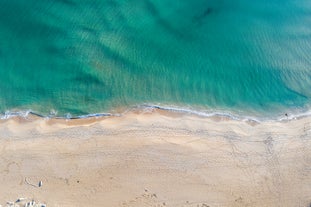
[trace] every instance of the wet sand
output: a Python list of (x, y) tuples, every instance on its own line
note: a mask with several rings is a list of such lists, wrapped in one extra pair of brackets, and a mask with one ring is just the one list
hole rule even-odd
[[(219, 118), (214, 119), (178, 114), (171, 114), (155, 110), (154, 112), (138, 113), (130, 112), (124, 116), (94, 119), (72, 120), (49, 120), (30, 116), (26, 119), (22, 118), (14, 118), (0, 121), (0, 204), (4, 206), (8, 200), (13, 202), (18, 198), (22, 197), (52, 206), (103, 206), (138, 207), (142, 206), (203, 207), (225, 206), (232, 207), (244, 206), (273, 207), (279, 206), (286, 207), (302, 206), (309, 207), (311, 202), (311, 118), (279, 122), (249, 123)], [(42, 186), (38, 187), (39, 181), (42, 181)]]

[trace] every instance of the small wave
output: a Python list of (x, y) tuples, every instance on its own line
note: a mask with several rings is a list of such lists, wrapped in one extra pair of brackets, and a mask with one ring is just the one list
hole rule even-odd
[(276, 114), (274, 116), (270, 115), (269, 117), (265, 117), (264, 115), (260, 116), (250, 116), (239, 114), (234, 113), (226, 111), (218, 111), (216, 110), (212, 111), (198, 110), (196, 109), (179, 107), (169, 106), (154, 105), (144, 104), (143, 107), (147, 108), (151, 108), (168, 111), (193, 115), (194, 115), (211, 118), (209, 117), (220, 117), (227, 118), (233, 120), (249, 122), (247, 121), (255, 122), (259, 122), (257, 123), (268, 121), (281, 121), (279, 122), (294, 120), (309, 117), (311, 116), (311, 110), (297, 111), (292, 112), (294, 113)]
[(15, 117), (21, 117), (25, 118), (29, 116), (28, 115), (32, 112), (29, 110), (25, 111), (16, 111), (10, 112), (12, 111), (7, 111), (4, 113), (0, 115), (0, 119), (9, 119)]
[(284, 116), (278, 118), (277, 120), (280, 121), (294, 120), (308, 117), (311, 117), (311, 111), (304, 111), (306, 112), (301, 112), (297, 114), (287, 114)]
[(246, 116), (242, 116), (236, 115), (232, 113), (224, 111), (223, 112), (219, 111), (208, 111), (200, 110), (189, 108), (178, 107), (172, 106), (166, 106), (143, 104), (145, 105), (141, 105), (141, 107), (146, 108), (152, 108), (167, 111), (178, 113), (193, 115), (210, 118), (213, 117), (221, 117), (231, 119), (231, 120), (248, 121), (260, 122), (260, 119), (254, 117)]
[(0, 119), (3, 120), (12, 118), (17, 117), (26, 118), (30, 116), (28, 115), (32, 115), (37, 117), (51, 119), (49, 118), (58, 119), (80, 119), (96, 117), (105, 117), (114, 116), (118, 116), (118, 114), (104, 113), (97, 113), (82, 115), (77, 116), (73, 116), (69, 113), (68, 113), (64, 116), (57, 116), (52, 114), (48, 115), (44, 115), (36, 112), (30, 111), (32, 110), (29, 110), (25, 111), (6, 111), (5, 113), (1, 114), (0, 115)]
[(306, 111), (297, 113), (288, 113), (274, 116), (273, 118), (269, 117), (259, 116), (251, 116), (241, 115), (236, 113), (225, 111), (209, 110), (211, 111), (194, 109), (189, 107), (169, 106), (157, 104), (141, 104), (128, 108), (121, 113), (94, 113), (74, 116), (68, 113), (63, 116), (57, 116), (57, 113), (50, 113), (49, 115), (45, 115), (35, 112), (31, 110), (17, 111), (7, 111), (4, 113), (0, 114), (0, 119), (4, 120), (16, 117), (27, 118), (31, 115), (42, 118), (51, 119), (64, 119), (68, 120), (81, 119), (91, 118), (110, 117), (116, 117), (123, 116), (130, 112), (137, 111), (141, 111), (141, 112), (153, 110), (155, 109), (165, 111), (182, 114), (193, 115), (201, 117), (211, 118), (216, 117), (246, 122), (254, 122), (258, 123), (268, 121), (280, 121), (280, 122), (298, 119), (307, 117), (311, 116), (311, 110)]

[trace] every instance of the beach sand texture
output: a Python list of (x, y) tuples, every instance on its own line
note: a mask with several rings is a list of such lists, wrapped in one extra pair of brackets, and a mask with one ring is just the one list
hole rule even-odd
[[(107, 206), (134, 207), (147, 206), (162, 207), (166, 206), (179, 207), (236, 207), (240, 206), (257, 207), (301, 207), (309, 207), (311, 202), (311, 118), (305, 118), (290, 121), (253, 123), (231, 120), (206, 118), (187, 115), (165, 113), (156, 110), (152, 112), (140, 113), (130, 112), (123, 116), (96, 119), (72, 120), (49, 120), (30, 116), (26, 119), (22, 118), (13, 118), (0, 122), (0, 205), (5, 206), (7, 201), (14, 201), (21, 197), (32, 199), (50, 206)], [(38, 182), (42, 180), (42, 187), (37, 187)]]

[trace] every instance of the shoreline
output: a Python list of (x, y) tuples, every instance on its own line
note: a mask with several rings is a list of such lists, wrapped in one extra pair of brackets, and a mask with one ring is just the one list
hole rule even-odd
[(117, 110), (117, 112), (113, 112), (93, 113), (84, 115), (80, 115), (74, 116), (68, 113), (66, 116), (58, 116), (55, 114), (45, 115), (35, 112), (31, 110), (17, 111), (7, 111), (4, 113), (0, 114), (0, 120), (5, 120), (17, 117), (25, 118), (34, 117), (46, 119), (52, 119), (59, 120), (63, 119), (68, 120), (91, 119), (95, 118), (98, 119), (110, 117), (114, 117), (125, 116), (130, 113), (145, 113), (156, 112), (166, 114), (169, 116), (194, 116), (204, 118), (209, 118), (217, 120), (227, 119), (247, 122), (254, 122), (258, 123), (275, 121), (276, 122), (281, 122), (307, 118), (311, 116), (311, 110), (307, 110), (294, 113), (285, 112), (283, 115), (275, 114), (275, 118), (269, 117), (259, 116), (243, 115), (228, 111), (220, 111), (216, 110), (214, 111), (198, 110), (185, 107), (186, 108), (171, 106), (166, 106), (154, 105), (142, 104), (144, 105), (134, 106), (129, 108), (121, 109)]
[[(13, 201), (21, 197), (43, 203), (49, 206), (101, 206), (134, 207), (147, 206), (176, 207), (231, 206), (236, 207), (240, 206), (269, 207), (280, 206), (285, 207), (302, 206), (309, 207), (311, 200), (311, 117), (282, 122), (263, 122), (255, 124), (228, 119), (214, 119), (157, 110), (143, 113), (129, 112), (123, 116), (69, 120), (63, 119), (43, 119), (31, 115), (26, 118), (16, 117), (0, 121), (0, 204), (4, 206), (7, 201)], [(25, 180), (30, 183), (44, 182), (41, 188), (26, 184)]]

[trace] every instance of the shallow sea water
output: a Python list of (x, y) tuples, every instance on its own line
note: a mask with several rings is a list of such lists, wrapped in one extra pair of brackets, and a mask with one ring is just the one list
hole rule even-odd
[(27, 0), (1, 0), (0, 5), (0, 112), (29, 110), (45, 115), (55, 111), (60, 117), (69, 113), (74, 116), (115, 111), (145, 104), (152, 105), (171, 106), (209, 112), (220, 111), (249, 116), (271, 116), (287, 113), (298, 113), (309, 110), (311, 94), (311, 2), (307, 0), (253, 0), (195, 0), (191, 1), (151, 0), (95, 0), (91, 1), (79, 0)]

